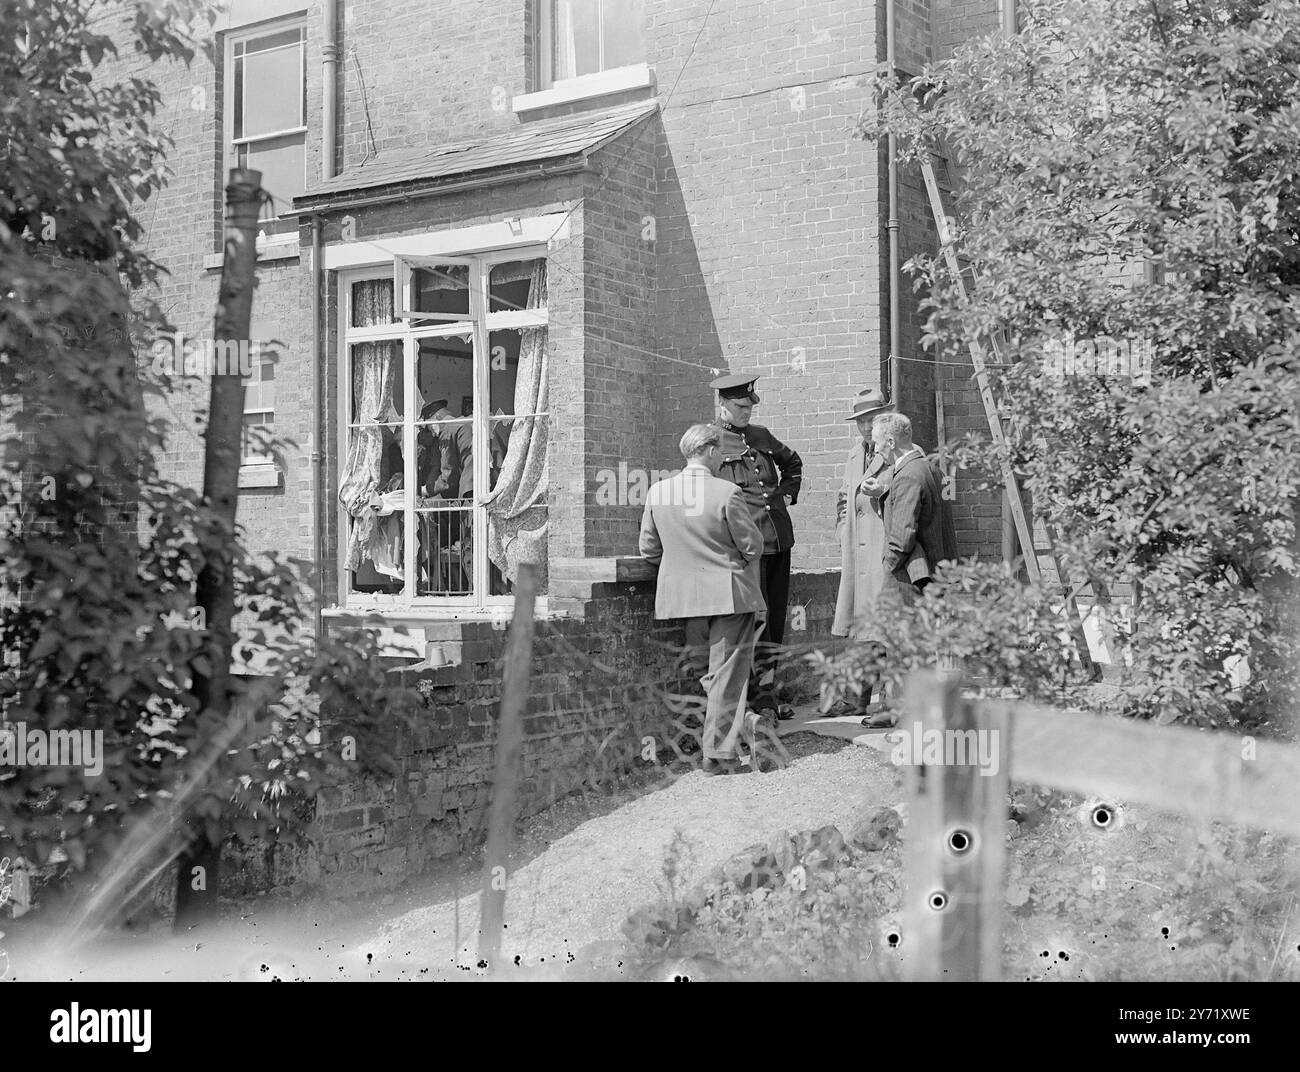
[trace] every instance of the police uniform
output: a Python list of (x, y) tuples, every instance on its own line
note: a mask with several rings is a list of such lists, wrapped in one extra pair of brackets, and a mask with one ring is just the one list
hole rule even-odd
[[(777, 710), (774, 674), (779, 654), (775, 647), (783, 642), (787, 613), (793, 528), (786, 501), (795, 506), (802, 482), (802, 462), (799, 454), (778, 440), (767, 428), (751, 423), (740, 429), (720, 419), (722, 463), (717, 476), (739, 485), (764, 541), (760, 574), (761, 588), (767, 607), (767, 620), (760, 635), (751, 697), (756, 710)], [(755, 404), (760, 399), (751, 389), (757, 378), (744, 374), (716, 378), (711, 384), (722, 399), (746, 397)], [(773, 671), (771, 687), (761, 687), (758, 681)]]

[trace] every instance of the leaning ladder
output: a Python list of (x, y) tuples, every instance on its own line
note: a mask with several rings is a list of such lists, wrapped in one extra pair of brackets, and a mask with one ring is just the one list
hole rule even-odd
[[(1041, 585), (1043, 574), (1039, 556), (1044, 555), (1049, 558), (1063, 596), (1062, 612), (1066, 617), (1083, 669), (1094, 679), (1099, 676), (1099, 667), (1094, 663), (1078, 607), (1077, 595), (1080, 588), (1071, 586), (1065, 564), (1056, 547), (1056, 536), (1051, 527), (1042, 523), (1032, 524), (1025, 509), (1018, 482), (1009, 455), (998, 409), (989, 382), (983, 344), (972, 334), (966, 339), (974, 368), (974, 375), (994, 443), (1002, 453), (1002, 477), (1021, 546), (1026, 550), (1024, 562), (1031, 581)], [(967, 299), (968, 293), (932, 163), (928, 157), (922, 161), (922, 170), (932, 213), (936, 226), (942, 255), (963, 299)], [(1001, 364), (1002, 357), (997, 337), (989, 336), (989, 345), (996, 360)]]

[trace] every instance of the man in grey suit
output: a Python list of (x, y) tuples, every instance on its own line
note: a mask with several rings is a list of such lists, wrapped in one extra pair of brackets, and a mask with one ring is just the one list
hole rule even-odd
[(722, 460), (718, 427), (700, 423), (689, 428), (679, 445), (687, 464), (682, 472), (651, 487), (644, 507), (639, 544), (641, 556), (658, 566), (655, 619), (682, 619), (708, 637), (709, 661), (702, 682), (707, 695), (703, 740), (704, 774), (729, 773), (739, 769), (739, 743), (746, 713), (747, 685), (752, 663), (758, 616), (766, 612), (759, 581), (759, 565), (764, 543), (739, 486), (716, 476)]

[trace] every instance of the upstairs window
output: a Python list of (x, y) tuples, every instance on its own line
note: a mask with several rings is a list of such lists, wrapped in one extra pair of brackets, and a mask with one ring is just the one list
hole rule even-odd
[(301, 19), (230, 34), (226, 37), (225, 68), (225, 146), (222, 184), (232, 167), (249, 168), (262, 172), (262, 187), (271, 196), (262, 211), (261, 230), (267, 239), (297, 237), (297, 218), (282, 215), (292, 209), (292, 200), (305, 189), (306, 85), (305, 25)]
[(644, 0), (538, 0), (538, 89), (546, 89), (567, 81), (645, 63), (645, 50), (643, 32)]
[(267, 453), (266, 438), (274, 432), (276, 352), (271, 345), (256, 342), (250, 344), (249, 374), (245, 382), (243, 428), (241, 456), (243, 465), (271, 464), (274, 459)]

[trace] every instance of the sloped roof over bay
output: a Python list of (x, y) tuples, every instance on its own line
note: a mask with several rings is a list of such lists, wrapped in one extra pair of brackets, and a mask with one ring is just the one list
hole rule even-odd
[(360, 191), (377, 192), (384, 187), (437, 185), (439, 181), (484, 172), (504, 170), (544, 161), (583, 159), (657, 110), (657, 101), (644, 101), (609, 110), (583, 113), (523, 124), (506, 132), (493, 132), (474, 139), (424, 149), (382, 153), (360, 164), (347, 167), (336, 176), (310, 188), (293, 203), (300, 208), (320, 208)]

